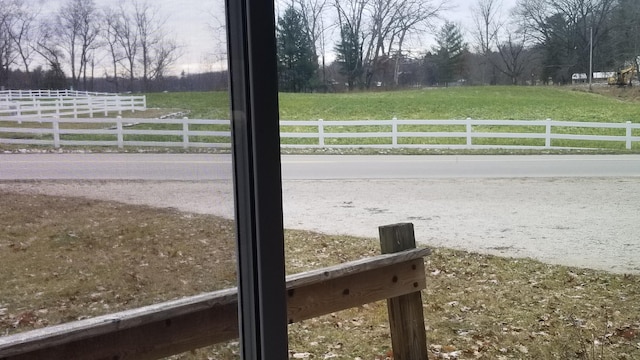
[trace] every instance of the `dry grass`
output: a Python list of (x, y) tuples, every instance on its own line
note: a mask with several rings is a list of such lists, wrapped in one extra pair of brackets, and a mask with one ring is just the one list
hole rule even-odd
[[(640, 89), (637, 87), (629, 87), (607, 86), (600, 84), (592, 87), (592, 92), (603, 96), (608, 97), (614, 98), (622, 101), (631, 102), (635, 103), (640, 102)], [(575, 90), (588, 92), (589, 90), (587, 84), (582, 86), (575, 86)]]
[[(231, 286), (236, 282), (232, 223), (216, 217), (183, 213), (177, 211), (74, 198), (0, 192), (0, 259), (0, 334), (8, 334)], [(640, 277), (547, 265), (532, 260), (516, 260), (436, 248), (426, 261), (428, 289), (423, 292), (425, 314), (431, 358), (491, 359), (640, 359)], [(379, 302), (290, 325), (289, 336), (292, 356), (320, 359), (383, 359), (391, 354), (385, 304)], [(294, 273), (379, 253), (377, 240), (339, 237), (299, 231), (287, 231), (286, 236), (287, 272)], [(237, 341), (174, 356), (183, 359), (234, 359), (239, 357)]]

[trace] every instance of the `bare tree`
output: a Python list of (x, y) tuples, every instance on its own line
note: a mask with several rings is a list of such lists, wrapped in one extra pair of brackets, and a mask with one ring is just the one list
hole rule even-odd
[(83, 84), (83, 88), (87, 90), (87, 73), (90, 63), (92, 66), (92, 72), (95, 64), (95, 51), (102, 45), (99, 40), (99, 37), (101, 30), (100, 26), (99, 13), (92, 0), (90, 0), (85, 3), (86, 6), (82, 7), (83, 12), (81, 18), (82, 20), (80, 24), (80, 64)]
[(141, 1), (133, 1), (133, 7), (134, 11), (133, 15), (138, 35), (141, 59), (140, 63), (142, 67), (142, 83), (144, 92), (148, 87), (149, 76), (152, 60), (151, 56), (152, 48), (156, 46), (161, 40), (159, 32), (164, 23), (158, 23), (158, 12), (157, 8), (153, 7), (145, 0)]
[(317, 50), (322, 34), (327, 30), (324, 26), (323, 17), (324, 17), (324, 13), (327, 7), (327, 0), (294, 0), (299, 8), (303, 20), (307, 27), (308, 34), (314, 46), (315, 56), (318, 57)]
[(116, 87), (118, 87), (117, 79), (120, 74), (129, 80), (129, 90), (133, 92), (137, 77), (141, 79), (141, 91), (149, 90), (151, 81), (161, 79), (172, 65), (176, 62), (179, 56), (180, 46), (168, 36), (165, 27), (167, 19), (160, 16), (159, 8), (144, 1), (135, 1), (129, 2), (121, 1), (117, 9), (108, 8), (103, 11), (105, 15), (104, 28), (102, 37), (108, 49), (111, 69)]
[(91, 55), (90, 54), (96, 45), (95, 43), (99, 33), (99, 28), (98, 13), (93, 0), (68, 0), (57, 12), (53, 21), (53, 27), (49, 27), (50, 30), (55, 29), (55, 31), (49, 31), (52, 37), (47, 46), (57, 47), (66, 54), (70, 69), (73, 88), (78, 88), (80, 79), (82, 76), (84, 85), (86, 88), (86, 69), (89, 63)]
[(526, 47), (528, 40), (526, 31), (517, 32), (517, 31), (508, 29), (506, 32), (506, 40), (496, 42), (498, 53), (500, 56), (501, 62), (501, 66), (496, 66), (500, 71), (511, 79), (511, 84), (516, 86), (525, 69), (528, 61), (528, 54)]
[[(360, 41), (365, 78), (364, 83), (368, 88), (375, 76), (381, 81), (385, 79), (387, 72), (393, 72), (393, 82), (397, 84), (400, 63), (403, 47), (409, 36), (415, 33), (434, 30), (431, 21), (438, 17), (439, 13), (445, 9), (446, 0), (355, 0), (342, 5), (336, 0), (336, 6), (341, 30), (345, 24), (357, 34)], [(394, 55), (396, 61), (391, 61)]]
[(383, 64), (389, 62), (391, 43), (393, 40), (395, 27), (402, 16), (401, 11), (402, 1), (398, 0), (372, 0), (370, 13), (371, 13), (369, 36), (369, 41), (365, 53), (365, 59), (366, 77), (365, 82), (367, 87), (370, 87), (374, 72), (381, 71), (383, 80), (386, 68)]
[[(226, 20), (224, 14), (225, 11), (224, 6), (224, 2), (216, 1), (213, 7), (209, 10), (210, 20), (211, 20), (207, 25), (210, 31), (212, 37), (211, 41), (215, 42), (215, 46), (213, 52), (207, 56), (209, 59), (211, 71), (213, 71), (215, 64), (219, 64), (222, 68), (226, 67), (227, 55), (226, 28)], [(223, 67), (222, 64), (226, 64)]]
[(432, 31), (435, 29), (431, 21), (439, 17), (440, 12), (445, 9), (445, 0), (438, 3), (432, 3), (427, 1), (417, 0), (412, 1), (408, 0), (401, 3), (400, 14), (399, 20), (395, 27), (389, 47), (390, 52), (394, 44), (393, 40), (397, 38), (394, 74), (394, 82), (395, 86), (399, 86), (400, 62), (403, 57), (403, 46), (408, 36), (426, 31)]
[(307, 27), (307, 32), (313, 45), (314, 58), (321, 59), (322, 79), (323, 88), (326, 88), (326, 69), (325, 58), (326, 54), (325, 43), (325, 34), (328, 29), (325, 25), (324, 18), (327, 7), (327, 0), (294, 0), (298, 7), (304, 23)]
[(519, 21), (522, 25), (538, 44), (543, 44), (551, 38), (550, 29), (548, 25), (548, 20), (553, 14), (553, 10), (548, 0), (518, 0), (516, 7), (515, 14), (519, 17)]
[(17, 58), (17, 53), (15, 49), (15, 44), (12, 38), (13, 23), (17, 17), (18, 7), (19, 4), (17, 0), (0, 0), (0, 85), (5, 86), (9, 78), (10, 66), (14, 64)]
[(8, 33), (13, 43), (14, 49), (26, 73), (30, 74), (30, 66), (33, 60), (34, 51), (33, 50), (33, 35), (39, 10), (22, 0), (13, 0), (15, 10), (14, 15), (8, 25)]
[(64, 60), (64, 55), (60, 49), (53, 40), (55, 35), (54, 26), (51, 21), (44, 20), (39, 25), (36, 34), (33, 48), (45, 61), (48, 64), (49, 68), (50, 79), (49, 84), (44, 84), (50, 88), (66, 87), (66, 77), (62, 68), (62, 60)]
[(148, 90), (149, 80), (162, 78), (167, 68), (173, 64), (179, 57), (179, 47), (175, 41), (170, 39), (164, 30), (166, 25), (167, 17), (161, 17), (158, 8), (149, 4), (146, 0), (133, 2), (133, 15), (138, 35), (140, 54), (139, 61), (142, 67), (142, 81), (143, 91)]
[(170, 39), (164, 39), (152, 49), (151, 61), (149, 69), (148, 78), (152, 80), (162, 80), (168, 70), (176, 61), (180, 55), (179, 51), (180, 47), (176, 42)]
[[(555, 42), (565, 42), (565, 47), (569, 50), (561, 65), (575, 71), (588, 72), (589, 52), (591, 44), (591, 32), (593, 36), (593, 46), (594, 52), (604, 44), (611, 27), (610, 18), (619, 0), (519, 0), (516, 7), (516, 13), (527, 32), (541, 45), (548, 45)], [(563, 38), (558, 37), (558, 28), (561, 22), (566, 30)]]
[(119, 8), (114, 14), (115, 17), (112, 23), (115, 43), (117, 44), (113, 49), (116, 53), (112, 54), (112, 58), (118, 58), (117, 64), (122, 65), (124, 76), (129, 79), (129, 90), (133, 91), (134, 84), (136, 73), (139, 44), (139, 37), (135, 23), (135, 21), (131, 15), (123, 2), (121, 2)]
[(496, 40), (498, 32), (502, 26), (501, 22), (497, 18), (499, 14), (500, 6), (499, 0), (478, 0), (473, 11), (473, 19), (475, 28), (473, 32), (477, 45), (477, 50), (482, 56), (484, 61), (481, 65), (481, 75), (482, 83), (485, 83), (485, 75), (488, 70), (492, 70), (491, 84), (495, 84), (496, 80), (495, 66), (491, 62), (492, 47)]
[(491, 49), (501, 25), (497, 18), (499, 14), (500, 8), (499, 0), (478, 0), (473, 10), (473, 20), (475, 27), (473, 34), (478, 45), (478, 51), (482, 54), (487, 54), (493, 49)]
[(102, 37), (107, 47), (112, 74), (112, 80), (108, 80), (109, 78), (107, 74), (107, 80), (113, 82), (115, 87), (115, 92), (119, 91), (118, 71), (120, 62), (126, 59), (124, 51), (120, 45), (120, 38), (119, 38), (122, 26), (121, 12), (110, 7), (108, 7), (103, 10), (104, 16), (104, 21)]

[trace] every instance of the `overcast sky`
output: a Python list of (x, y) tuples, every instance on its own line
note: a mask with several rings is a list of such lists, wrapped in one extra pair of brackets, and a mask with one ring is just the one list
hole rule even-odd
[[(201, 71), (213, 67), (215, 71), (223, 65), (215, 63), (216, 55), (223, 51), (211, 28), (216, 22), (215, 18), (224, 19), (223, 0), (148, 0), (151, 5), (158, 6), (162, 15), (168, 18), (168, 33), (184, 46), (184, 54), (179, 60), (175, 72), (178, 73), (183, 70), (189, 73)], [(442, 17), (460, 24), (463, 28), (469, 41), (471, 40), (470, 33), (473, 29), (472, 14), (472, 9), (477, 0), (448, 0), (448, 6), (452, 8)], [(45, 4), (43, 12), (53, 11), (66, 0), (42, 0)], [(501, 0), (502, 6), (505, 16), (508, 10), (515, 6), (516, 0)], [(111, 6), (116, 6), (118, 0), (95, 0), (98, 7)], [(426, 37), (419, 46), (429, 49), (433, 44), (432, 38)]]

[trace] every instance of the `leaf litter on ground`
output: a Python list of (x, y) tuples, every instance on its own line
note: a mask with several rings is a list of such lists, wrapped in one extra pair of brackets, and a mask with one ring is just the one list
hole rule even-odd
[[(2, 192), (0, 235), (0, 285), (0, 334), (4, 335), (142, 306), (167, 300), (235, 286), (234, 222), (213, 216), (184, 213), (173, 210), (75, 198)], [(527, 259), (504, 258), (436, 247), (425, 260), (427, 287), (422, 293), (430, 359), (640, 359), (640, 277), (546, 264)], [(293, 324), (289, 328), (290, 357), (317, 359), (393, 359), (385, 302), (377, 302)], [(379, 254), (378, 240), (343, 236), (334, 236), (297, 230), (286, 232), (285, 240), (287, 273), (295, 273)], [(239, 359), (237, 340), (172, 356), (171, 359)]]

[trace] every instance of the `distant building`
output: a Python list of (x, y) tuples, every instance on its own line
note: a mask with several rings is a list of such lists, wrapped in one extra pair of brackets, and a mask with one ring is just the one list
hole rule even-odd
[(575, 73), (573, 74), (572, 75), (572, 83), (575, 84), (586, 83), (588, 80), (586, 73)]
[[(615, 72), (594, 72), (592, 81), (595, 83), (607, 83), (607, 79), (615, 75)], [(587, 83), (589, 80), (586, 73), (573, 73), (572, 76), (572, 83), (575, 84)]]

